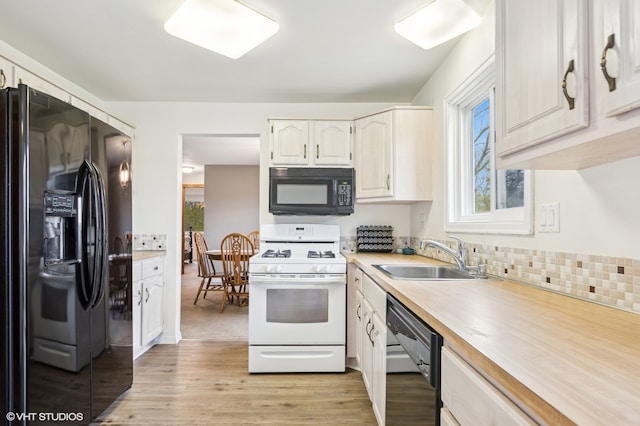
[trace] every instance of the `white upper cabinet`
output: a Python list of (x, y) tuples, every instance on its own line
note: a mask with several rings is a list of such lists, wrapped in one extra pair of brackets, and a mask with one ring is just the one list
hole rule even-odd
[(317, 165), (344, 166), (349, 166), (352, 164), (353, 132), (353, 121), (315, 121), (311, 123), (313, 130), (312, 162)]
[(49, 95), (66, 102), (70, 102), (71, 95), (64, 90), (44, 79), (18, 66), (15, 66), (15, 80), (14, 82), (16, 86), (21, 83), (26, 85), (41, 92)]
[(360, 119), (355, 121), (356, 129), (356, 199), (376, 197), (390, 197), (394, 194), (391, 185), (391, 163), (393, 146), (392, 141), (392, 111)]
[(13, 63), (0, 56), (0, 89), (2, 89), (13, 86)]
[(77, 97), (72, 95), (70, 99), (70, 104), (88, 113), (92, 116), (106, 123), (108, 120), (108, 114), (100, 109), (89, 103)]
[(497, 107), (498, 155), (505, 155), (587, 126), (588, 122), (588, 75), (587, 60), (588, 46), (586, 33), (587, 21), (586, 0), (548, 0), (526, 1), (499, 0), (497, 4), (496, 37), (497, 84), (496, 89)]
[(640, 41), (640, 4), (634, 0), (543, 0), (534, 2), (521, 0), (496, 0), (496, 81), (497, 167), (502, 168), (545, 169), (579, 169), (640, 155)]
[(353, 144), (352, 127), (352, 121), (330, 120), (270, 120), (271, 148), (271, 165), (294, 166), (318, 166), (349, 167), (352, 163), (352, 148)]
[(606, 0), (606, 6), (601, 9), (603, 21), (603, 30), (600, 35), (600, 43), (602, 50), (600, 61), (602, 72), (601, 83), (599, 89), (604, 91), (605, 112), (606, 116), (612, 116), (640, 107), (640, 3), (636, 0)]
[(432, 112), (431, 108), (413, 107), (397, 107), (389, 110), (357, 119), (355, 123), (355, 158), (356, 180), (356, 198), (358, 202), (387, 203), (411, 203), (431, 200), (431, 163), (429, 158), (432, 126)]

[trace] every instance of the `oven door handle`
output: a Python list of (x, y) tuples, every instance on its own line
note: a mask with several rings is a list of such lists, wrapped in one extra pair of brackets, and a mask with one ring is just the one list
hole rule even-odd
[(277, 275), (267, 274), (249, 274), (249, 280), (250, 284), (285, 284), (289, 283), (316, 284), (333, 284), (346, 285), (346, 278), (344, 274), (321, 274), (308, 276), (297, 274), (281, 274)]

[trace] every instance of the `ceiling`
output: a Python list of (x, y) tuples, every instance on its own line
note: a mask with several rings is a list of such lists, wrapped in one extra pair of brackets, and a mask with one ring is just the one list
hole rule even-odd
[[(0, 39), (28, 56), (105, 101), (264, 102), (410, 102), (458, 40), (453, 40), (426, 52), (397, 35), (393, 29), (393, 24), (431, 1), (423, 0), (240, 0), (281, 24), (279, 32), (264, 43), (237, 60), (227, 58), (171, 36), (163, 31), (163, 23), (183, 0), (106, 0), (98, 1), (76, 0), (0, 0)], [(465, 0), (468, 4), (482, 14), (490, 0)]]
[[(170, 36), (163, 30), (163, 23), (183, 0), (54, 0), (0, 0), (0, 39), (65, 78), (105, 101), (152, 102), (307, 102), (311, 103), (340, 102), (410, 102), (456, 43), (458, 38), (426, 52), (397, 35), (392, 27), (395, 23), (432, 0), (242, 0), (240, 1), (280, 23), (280, 32), (236, 61)], [(202, 172), (204, 164), (259, 164), (259, 138), (245, 136), (183, 135), (183, 163), (196, 166), (196, 172)], [(491, 0), (464, 0), (481, 15)]]
[(194, 167), (194, 173), (202, 173), (204, 170), (204, 165), (258, 165), (260, 157), (260, 140), (259, 136), (246, 135), (183, 135), (183, 165)]

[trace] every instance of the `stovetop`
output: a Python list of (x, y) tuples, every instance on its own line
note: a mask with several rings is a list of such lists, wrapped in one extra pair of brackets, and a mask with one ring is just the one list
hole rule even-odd
[(250, 273), (346, 273), (346, 259), (340, 252), (340, 231), (338, 225), (310, 224), (270, 224), (260, 226), (260, 252), (251, 258), (249, 266)]
[[(304, 257), (309, 259), (322, 258), (326, 259), (331, 258), (335, 258), (340, 255), (330, 250), (308, 250), (305, 257), (304, 253), (297, 252), (297, 257)], [(260, 254), (261, 259), (262, 258), (279, 259), (292, 257), (292, 249), (267, 249)]]

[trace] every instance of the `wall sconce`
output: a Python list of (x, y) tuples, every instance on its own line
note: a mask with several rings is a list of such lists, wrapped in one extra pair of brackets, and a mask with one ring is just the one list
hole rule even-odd
[[(119, 172), (119, 177), (120, 185), (123, 190), (128, 188), (131, 177), (130, 171), (130, 167), (128, 163), (125, 158), (120, 165)], [(126, 153), (126, 145), (128, 141), (126, 139), (123, 143), (123, 148)]]

